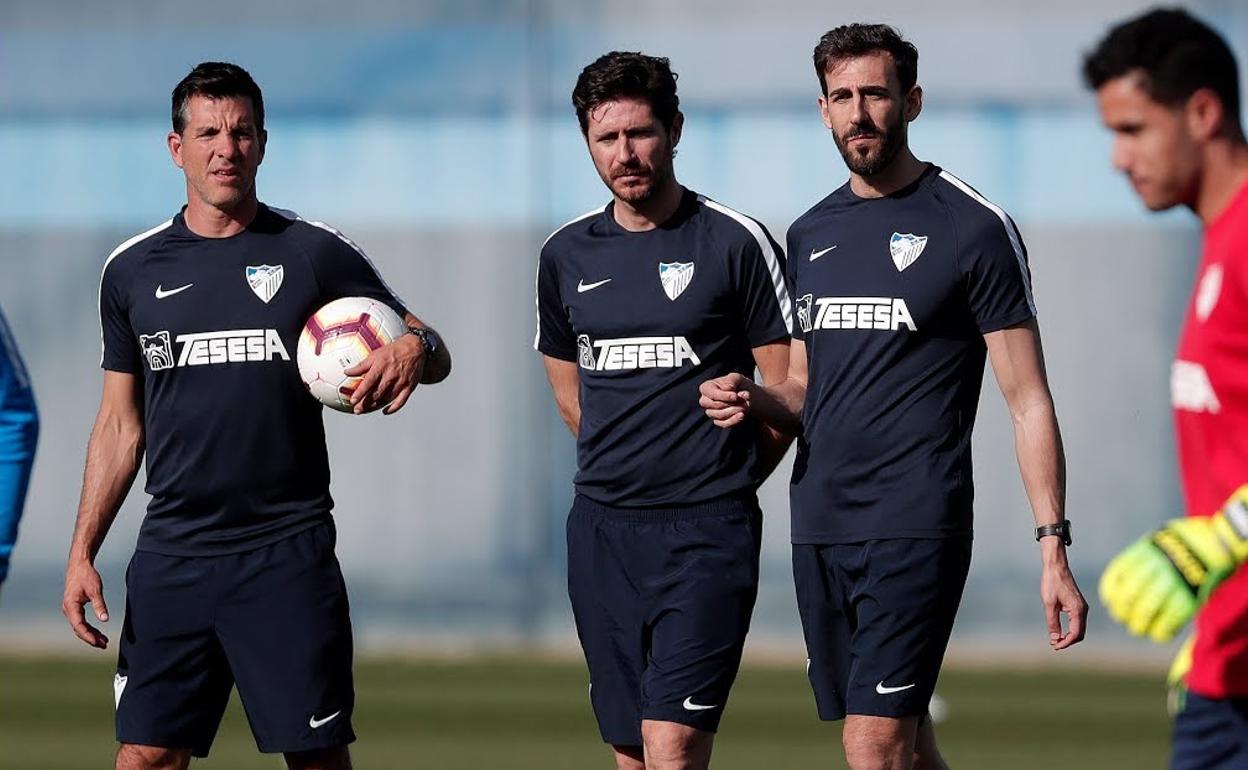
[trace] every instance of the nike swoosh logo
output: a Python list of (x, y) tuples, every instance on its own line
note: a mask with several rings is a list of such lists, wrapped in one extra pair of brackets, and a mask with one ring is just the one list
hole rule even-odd
[(119, 674), (115, 674), (114, 684), (115, 700), (115, 707), (119, 709), (120, 700), (128, 681), (128, 676), (123, 676)]
[(341, 714), (341, 710), (340, 710), (320, 720), (316, 719), (314, 715), (310, 718), (309, 723), (311, 728), (316, 729), (324, 725), (333, 720)]
[(183, 286), (173, 289), (165, 291), (159, 284), (155, 291), (155, 295), (157, 299), (163, 299), (177, 294), (190, 288), (195, 284), (190, 283)]
[(809, 257), (809, 261), (814, 261), (820, 257), (837, 248), (834, 244), (833, 246), (817, 251), (812, 250), (812, 251)]
[(690, 696), (685, 699), (682, 705), (686, 710), (693, 711), (698, 711), (712, 709), (718, 706), (714, 704), (710, 705), (705, 705), (695, 704)]
[(582, 293), (586, 292), (610, 282), (613, 278), (608, 278), (589, 284), (585, 284), (582, 280), (578, 281), (577, 293)]
[(916, 683), (909, 684), (909, 685), (893, 687), (885, 686), (884, 682), (880, 681), (875, 688), (877, 693), (882, 695), (886, 695), (906, 690), (915, 687)]

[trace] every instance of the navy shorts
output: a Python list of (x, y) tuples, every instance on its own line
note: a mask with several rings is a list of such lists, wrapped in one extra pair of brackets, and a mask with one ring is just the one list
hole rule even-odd
[(324, 523), (269, 545), (243, 553), (206, 557), (183, 557), (136, 551), (125, 574), (128, 593), (114, 691), (116, 702), (116, 734), (119, 742), (192, 750), (193, 756), (207, 756), (233, 687), (236, 683), (258, 747), (262, 752), (297, 752), (344, 746), (355, 739), (350, 720), (354, 703), (352, 672), (353, 643), (346, 590), (334, 549), (335, 531), (332, 523)]
[(794, 544), (793, 549), (794, 580), (808, 654), (807, 672), (814, 692), (821, 720), (839, 720), (850, 714), (899, 718), (926, 715), (940, 670), (969, 569), (972, 542), (969, 538), (948, 539), (891, 539), (832, 545)]
[(641, 720), (671, 721), (709, 732), (716, 731), (736, 676), (757, 593), (762, 518), (753, 494), (689, 507), (654, 509), (629, 509), (604, 506), (577, 495), (568, 520), (569, 591), (578, 633), (590, 673), (590, 698), (604, 742), (620, 746), (641, 745)]
[(1174, 719), (1172, 770), (1241, 770), (1248, 767), (1248, 698), (1209, 699), (1188, 690), (1183, 708)]

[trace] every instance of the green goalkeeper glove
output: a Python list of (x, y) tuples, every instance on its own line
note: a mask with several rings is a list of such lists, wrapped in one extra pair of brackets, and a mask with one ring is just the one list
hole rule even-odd
[(1126, 548), (1110, 562), (1101, 578), (1099, 589), (1101, 599), (1113, 618), (1135, 635), (1146, 635), (1160, 643), (1168, 642), (1184, 627), (1217, 586), (1248, 558), (1248, 488), (1247, 484), (1235, 492), (1219, 512), (1210, 517), (1192, 517), (1171, 520), (1162, 528), (1147, 534)]

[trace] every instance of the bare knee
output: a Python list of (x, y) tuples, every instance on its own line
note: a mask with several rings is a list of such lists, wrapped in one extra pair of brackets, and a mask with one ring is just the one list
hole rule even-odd
[(291, 770), (351, 770), (351, 763), (348, 749), (344, 746), (330, 749), (284, 754), (287, 766)]
[(179, 749), (122, 743), (119, 748), (116, 759), (116, 770), (184, 770), (190, 765), (191, 749)]
[(851, 715), (846, 720), (843, 736), (843, 743), (846, 760), (851, 770), (912, 770), (916, 745), (917, 718), (909, 717), (898, 719), (871, 716)]
[(677, 723), (643, 719), (642, 728), (646, 770), (705, 770), (709, 764), (714, 734)]
[(912, 753), (898, 746), (862, 741), (846, 741), (844, 745), (846, 761), (851, 770), (914, 770)]

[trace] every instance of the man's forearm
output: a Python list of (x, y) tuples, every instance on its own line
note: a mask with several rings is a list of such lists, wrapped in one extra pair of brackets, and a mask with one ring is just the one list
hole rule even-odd
[(426, 357), (420, 381), (421, 384), (434, 384), (442, 381), (449, 375), (451, 368), (451, 356), (445, 340), (437, 331), (409, 312), (403, 319), (409, 328), (419, 328), (427, 330), (435, 336), (439, 344), (434, 352)]
[(1058, 425), (1051, 399), (1037, 399), (1014, 413), (1014, 426), (1015, 448), (1023, 482), (1037, 526), (1056, 523), (1065, 520), (1065, 458)]
[(557, 405), (560, 415), (574, 438), (579, 438), (580, 411), (579, 404), (565, 405), (561, 403)]
[(69, 555), (70, 561), (81, 560), (93, 562), (137, 474), (143, 453), (143, 440), (142, 431), (103, 416), (97, 421), (89, 443), (81, 499)]
[(788, 436), (799, 436), (802, 430), (801, 418), (806, 389), (805, 384), (790, 378), (772, 386), (754, 385), (749, 389), (750, 397), (750, 411), (758, 419), (775, 430)]

